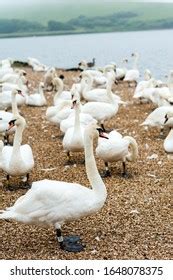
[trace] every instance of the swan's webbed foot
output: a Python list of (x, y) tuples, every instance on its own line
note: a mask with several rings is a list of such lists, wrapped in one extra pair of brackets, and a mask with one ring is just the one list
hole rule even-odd
[(111, 172), (108, 170), (107, 170), (101, 174), (101, 176), (102, 178), (111, 177)]
[(15, 191), (16, 189), (16, 188), (8, 184), (7, 186), (7, 190), (10, 191)]
[(68, 236), (70, 237), (65, 237), (63, 241), (64, 242), (60, 242), (60, 248), (65, 251), (70, 252), (79, 252), (83, 251), (85, 246), (80, 243), (80, 237), (78, 236)]
[(32, 184), (29, 182), (25, 182), (21, 187), (21, 189), (30, 189)]

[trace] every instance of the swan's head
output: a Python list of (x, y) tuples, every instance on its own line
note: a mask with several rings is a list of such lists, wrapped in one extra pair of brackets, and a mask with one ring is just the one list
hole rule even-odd
[(108, 135), (106, 134), (102, 128), (98, 127), (98, 124), (94, 122), (91, 123), (85, 127), (85, 135), (87, 135), (91, 138), (93, 139), (97, 139), (99, 137), (108, 139)]
[(130, 55), (133, 57), (139, 57), (139, 53), (137, 52), (135, 52)]
[(73, 97), (72, 101), (72, 105), (71, 109), (75, 109), (79, 108), (80, 104), (80, 100), (74, 97)]
[(25, 127), (26, 126), (26, 122), (24, 118), (21, 116), (19, 116), (15, 119), (11, 120), (8, 124), (9, 124), (8, 131), (14, 127), (15, 126), (21, 126)]
[(173, 113), (171, 112), (170, 112), (166, 114), (165, 117), (164, 125), (169, 127), (172, 128), (173, 128)]
[(42, 82), (39, 83), (39, 88), (44, 89), (44, 83)]
[(14, 95), (18, 94), (22, 96), (24, 96), (20, 88), (16, 88), (12, 90), (12, 94)]

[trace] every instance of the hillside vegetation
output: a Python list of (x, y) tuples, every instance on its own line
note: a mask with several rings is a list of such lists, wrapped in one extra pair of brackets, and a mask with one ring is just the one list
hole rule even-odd
[(89, 3), (80, 5), (68, 4), (68, 5), (61, 2), (61, 4), (50, 4), (52, 5), (44, 4), (40, 9), (40, 5), (24, 6), (12, 6), (7, 10), (7, 6), (0, 7), (0, 36), (9, 36), (38, 35), (53, 34), (71, 33), (102, 32), (125, 31), (157, 29), (164, 29), (173, 28), (173, 4), (149, 3), (102, 3), (98, 5)]

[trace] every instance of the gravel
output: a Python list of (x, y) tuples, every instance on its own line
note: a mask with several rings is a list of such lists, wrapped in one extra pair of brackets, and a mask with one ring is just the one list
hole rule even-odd
[[(76, 234), (80, 236), (86, 246), (84, 251), (79, 253), (68, 253), (60, 250), (56, 240), (54, 228), (44, 228), (32, 225), (23, 224), (13, 221), (0, 221), (1, 232), (0, 259), (125, 259), (171, 259), (171, 227), (170, 223), (171, 209), (171, 188), (173, 184), (173, 157), (167, 155), (163, 148), (163, 141), (158, 128), (146, 129), (139, 125), (154, 108), (153, 104), (140, 104), (132, 100), (134, 88), (122, 82), (113, 89), (118, 92), (124, 101), (129, 101), (128, 106), (121, 106), (116, 116), (106, 123), (106, 128), (111, 129), (115, 128), (124, 135), (131, 135), (135, 138), (139, 146), (139, 156), (137, 162), (127, 164), (129, 178), (121, 178), (122, 162), (111, 164), (112, 177), (104, 179), (108, 194), (107, 200), (101, 211), (94, 215), (63, 225), (63, 232), (65, 236)], [(83, 152), (73, 156), (74, 166), (66, 166), (67, 159), (62, 147), (61, 132), (56, 126), (49, 123), (45, 118), (46, 107), (38, 108), (23, 106), (21, 110), (22, 115), (26, 118), (27, 124), (23, 137), (23, 143), (31, 144), (35, 160), (35, 166), (31, 174), (31, 182), (45, 178), (70, 182), (77, 182), (89, 187), (84, 165), (82, 164)], [(0, 209), (13, 205), (17, 198), (24, 194), (27, 190), (17, 189), (12, 192), (8, 191), (4, 172), (0, 171), (0, 187), (1, 191), (0, 204)], [(41, 73), (34, 73), (30, 68), (26, 68), (32, 88), (37, 86), (44, 75)], [(64, 73), (66, 88), (70, 88), (74, 78), (78, 76), (78, 72), (67, 72), (58, 70), (58, 74)], [(104, 163), (97, 158), (97, 165), (100, 172), (104, 171)], [(53, 97), (51, 93), (46, 93), (48, 104), (52, 104)], [(17, 186), (21, 183), (20, 178), (13, 178), (12, 183)]]

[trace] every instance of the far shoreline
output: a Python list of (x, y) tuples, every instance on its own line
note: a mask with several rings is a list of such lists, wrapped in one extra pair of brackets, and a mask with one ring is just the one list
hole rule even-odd
[(138, 30), (140, 29), (134, 30), (127, 30), (103, 31), (81, 31), (73, 32), (53, 32), (31, 33), (25, 33), (4, 34), (0, 34), (0, 39), (4, 39), (19, 38), (23, 38), (40, 37), (58, 36), (73, 35), (77, 35), (94, 34), (119, 33), (124, 33), (137, 32), (154, 31), (173, 30), (173, 28), (155, 28), (153, 29), (144, 29)]

